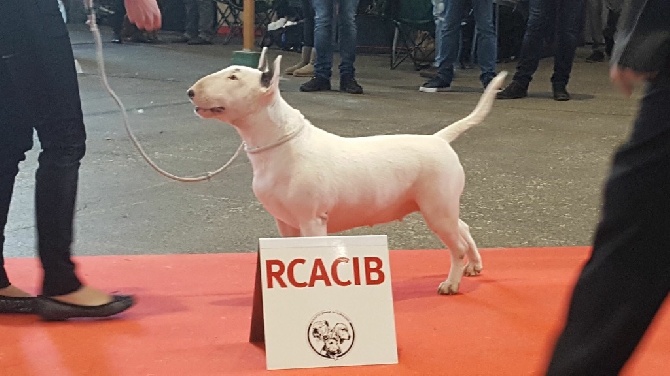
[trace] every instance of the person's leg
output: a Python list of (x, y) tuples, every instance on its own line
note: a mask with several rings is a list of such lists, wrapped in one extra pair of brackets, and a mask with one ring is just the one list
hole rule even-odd
[(73, 223), (80, 161), (85, 152), (85, 132), (73, 55), (67, 30), (61, 20), (54, 18), (50, 11), (52, 6), (50, 1), (43, 0), (33, 0), (36, 4), (36, 14), (29, 20), (38, 24), (30, 26), (33, 30), (35, 63), (42, 67), (38, 70), (28, 69), (20, 73), (27, 77), (39, 70), (39, 82), (31, 91), (34, 97), (41, 97), (44, 103), (36, 103), (38, 108), (44, 109), (43, 116), (35, 124), (42, 150), (39, 156), (39, 164), (36, 172), (35, 207), (38, 242), (38, 252), (44, 268), (43, 295), (48, 296), (64, 295), (78, 290), (82, 285), (75, 273), (75, 265), (71, 258), (71, 246), (73, 238)]
[(185, 27), (184, 36), (189, 39), (194, 38), (198, 36), (198, 27), (199, 19), (198, 0), (184, 0), (185, 12)]
[(592, 256), (582, 271), (573, 292), (565, 327), (557, 341), (548, 369), (548, 375), (617, 375), (635, 349), (670, 290), (670, 195), (670, 111), (670, 88), (666, 88), (651, 87), (644, 97), (630, 140), (619, 149), (615, 156), (604, 191), (603, 213), (595, 235)]
[(533, 77), (533, 75), (537, 69), (540, 61), (543, 49), (543, 40), (546, 33), (546, 28), (549, 23), (549, 18), (550, 10), (555, 4), (555, 0), (529, 0), (529, 16), (522, 44), (520, 55), (520, 59), (513, 80), (519, 83), (527, 88)]
[(330, 80), (332, 73), (332, 59), (333, 49), (332, 42), (333, 24), (332, 26), (334, 4), (334, 0), (313, 0), (312, 2), (315, 13), (315, 24), (314, 39), (316, 51), (315, 72), (315, 76), (322, 79)]
[(440, 65), (436, 76), (423, 84), (419, 89), (421, 92), (437, 92), (450, 90), (451, 83), (454, 77), (454, 64), (457, 60), (460, 46), (461, 32), (461, 22), (463, 15), (464, 4), (465, 0), (436, 0), (437, 6), (444, 7), (444, 18), (440, 23), (440, 30), (436, 29), (436, 36), (440, 41), (439, 47), (440, 51), (436, 53), (441, 56)]
[(215, 2), (212, 0), (198, 0), (198, 33), (199, 37), (206, 41), (211, 42), (214, 36), (215, 32), (214, 28), (215, 14)]
[(432, 0), (433, 8), (433, 14), (435, 25), (435, 59), (434, 66), (439, 67), (443, 59), (444, 59), (443, 54), (441, 32), (443, 30), (444, 24), (446, 20), (446, 0)]
[(356, 16), (359, 0), (339, 0), (338, 23), (338, 29), (340, 61), (339, 67), (340, 77), (348, 77), (353, 78), (355, 75), (355, 69), (354, 64), (356, 56), (357, 34)]
[(572, 68), (580, 32), (583, 26), (583, 16), (584, 0), (566, 0), (560, 3), (558, 29), (558, 41), (554, 61), (554, 72), (551, 80), (552, 84), (564, 86), (568, 84), (569, 79)]
[(490, 0), (473, 0), (473, 10), (474, 14), (477, 39), (477, 61), (481, 70), (480, 80), (485, 88), (496, 74), (497, 45), (497, 39), (494, 21), (493, 2)]
[(36, 118), (36, 108), (40, 108), (40, 104), (32, 102), (40, 97), (39, 92), (33, 98), (33, 91), (35, 87), (40, 85), (40, 78), (29, 73), (40, 70), (33, 56), (32, 39), (30, 31), (26, 26), (27, 21), (23, 2), (3, 1), (0, 5), (0, 13), (4, 18), (0, 25), (0, 93), (4, 93), (0, 98), (0, 233), (0, 289), (3, 290), (2, 296), (12, 296), (8, 290), (12, 288), (4, 266), (3, 252), (5, 239), (4, 233), (16, 175), (17, 175), (19, 162), (25, 159), (25, 152), (33, 147), (33, 123)]
[(13, 79), (12, 71), (29, 62), (23, 57), (23, 53), (16, 51), (10, 52), (0, 49), (0, 92), (5, 93), (2, 100), (3, 104), (0, 108), (0, 153), (0, 290), (10, 286), (10, 282), (4, 266), (4, 259), (3, 255), (5, 238), (4, 233), (7, 222), (8, 214), (19, 163), (25, 159), (25, 151), (32, 149), (32, 126), (23, 119), (21, 112), (31, 110), (26, 108), (25, 104), (29, 98), (25, 97), (24, 84)]
[(310, 77), (314, 76), (314, 65), (316, 57), (316, 52), (314, 46), (314, 11), (309, 0), (302, 0), (303, 26), (303, 44), (301, 52), (301, 61), (285, 70), (286, 74), (290, 75), (292, 74), (297, 77)]
[(617, 24), (622, 11), (623, 0), (607, 0), (607, 20), (605, 30), (604, 28), (603, 33), (605, 44), (605, 53), (609, 56), (611, 56), (614, 44), (614, 38), (617, 28)]
[(112, 43), (123, 43), (122, 34), (124, 19), (126, 12), (124, 0), (114, 0), (113, 7), (113, 13), (110, 17), (110, 25), (113, 32), (113, 36)]
[(304, 92), (326, 91), (331, 89), (330, 80), (332, 74), (333, 52), (332, 40), (333, 32), (333, 28), (334, 0), (311, 0), (315, 15), (314, 20), (315, 24), (314, 31), (314, 48), (316, 52), (314, 67), (314, 77), (300, 86), (300, 90)]
[(303, 40), (304, 46), (310, 47), (314, 47), (314, 41), (315, 15), (314, 10), (311, 4), (311, 0), (301, 0), (302, 9), (304, 17), (303, 34)]
[(592, 52), (590, 56), (586, 58), (586, 62), (599, 62), (604, 60), (603, 46), (604, 42), (603, 35), (603, 26), (602, 22), (603, 10), (603, 0), (587, 0), (587, 15), (589, 22), (589, 28), (592, 44)]
[(497, 93), (496, 99), (515, 99), (527, 97), (528, 87), (539, 64), (543, 51), (544, 40), (547, 28), (554, 23), (550, 21), (550, 16), (554, 15), (553, 9), (556, 5), (555, 0), (529, 0), (529, 16), (524, 34), (516, 70), (511, 82), (504, 89)]

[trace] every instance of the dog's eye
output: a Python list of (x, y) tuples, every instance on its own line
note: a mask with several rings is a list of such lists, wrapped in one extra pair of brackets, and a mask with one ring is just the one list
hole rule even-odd
[(231, 80), (238, 80), (238, 77), (235, 75), (230, 75), (229, 78)]

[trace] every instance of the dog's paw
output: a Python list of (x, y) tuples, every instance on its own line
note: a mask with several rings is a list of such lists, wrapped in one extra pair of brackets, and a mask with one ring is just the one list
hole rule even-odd
[(454, 283), (447, 280), (446, 280), (439, 285), (438, 290), (438, 294), (443, 295), (453, 295), (458, 293), (459, 284), (458, 283)]
[(478, 276), (481, 272), (483, 268), (481, 265), (477, 265), (472, 263), (469, 263), (465, 266), (464, 271), (464, 275), (467, 276)]

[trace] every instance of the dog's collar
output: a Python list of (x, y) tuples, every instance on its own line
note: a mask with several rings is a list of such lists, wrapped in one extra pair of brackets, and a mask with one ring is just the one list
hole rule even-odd
[(293, 139), (300, 134), (304, 127), (304, 122), (300, 127), (287, 134), (283, 136), (273, 143), (265, 146), (257, 147), (253, 148), (249, 148), (248, 145), (244, 144), (244, 149), (247, 154), (255, 154), (263, 152), (272, 149), (281, 145)]

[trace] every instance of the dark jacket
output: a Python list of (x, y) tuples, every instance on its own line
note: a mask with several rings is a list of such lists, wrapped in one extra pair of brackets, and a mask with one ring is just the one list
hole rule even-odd
[(623, 9), (623, 13), (618, 26), (618, 31), (612, 56), (611, 63), (640, 72), (657, 72), (662, 71), (666, 76), (670, 71), (670, 0), (625, 0)]

